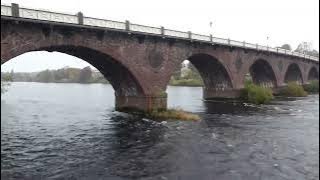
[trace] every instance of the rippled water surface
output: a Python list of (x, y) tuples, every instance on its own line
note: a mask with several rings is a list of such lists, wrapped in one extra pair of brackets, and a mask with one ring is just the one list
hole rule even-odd
[(319, 95), (312, 95), (305, 98), (276, 100), (271, 105), (255, 106), (234, 102), (205, 102), (201, 100), (202, 88), (180, 87), (168, 87), (169, 106), (182, 108), (200, 115), (203, 119), (198, 122), (168, 121), (158, 122), (140, 117), (114, 111), (114, 93), (111, 86), (96, 84), (90, 85), (70, 84), (13, 83), (8, 92), (1, 97), (1, 179), (97, 179), (125, 180), (129, 179), (190, 180), (235, 180), (240, 179), (247, 180), (256, 179), (271, 180), (294, 179), (299, 180), (310, 179), (319, 179)]

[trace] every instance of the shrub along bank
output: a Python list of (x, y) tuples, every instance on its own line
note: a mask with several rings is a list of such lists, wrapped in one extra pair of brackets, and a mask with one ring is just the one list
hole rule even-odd
[(314, 80), (309, 83), (310, 84), (304, 85), (304, 90), (310, 93), (319, 93), (319, 82), (318, 80)]
[(253, 82), (251, 81), (246, 81), (245, 86), (245, 87), (242, 91), (241, 97), (251, 103), (258, 104), (264, 104), (270, 102), (273, 98), (272, 90), (270, 88), (266, 88), (258, 85), (253, 84)]
[(304, 97), (308, 95), (308, 94), (301, 85), (300, 85), (295, 82), (289, 82), (285, 88), (280, 91), (279, 95), (283, 96), (292, 97)]

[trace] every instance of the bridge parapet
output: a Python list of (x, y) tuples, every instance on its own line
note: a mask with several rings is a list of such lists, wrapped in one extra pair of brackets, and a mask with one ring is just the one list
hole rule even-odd
[(95, 18), (89, 17), (85, 17), (81, 12), (75, 15), (71, 14), (58, 12), (54, 12), (47, 10), (33, 9), (29, 8), (21, 7), (17, 4), (5, 5), (1, 3), (1, 18), (18, 18), (22, 20), (34, 20), (52, 22), (83, 26), (86, 27), (91, 27), (104, 28), (116, 31), (128, 31), (139, 34), (139, 33), (165, 37), (172, 38), (188, 40), (196, 41), (205, 43), (216, 44), (233, 47), (238, 47), (246, 49), (250, 49), (260, 51), (272, 52), (274, 53), (303, 58), (318, 62), (320, 58), (307, 55), (302, 53), (294, 52), (279, 48), (274, 48), (266, 46), (256, 44), (248, 43), (244, 41), (239, 41), (215, 37), (212, 37), (212, 35), (207, 35), (195, 34), (193, 33), (167, 29), (163, 27), (154, 27), (142, 25), (135, 24), (131, 24), (129, 21), (123, 22)]

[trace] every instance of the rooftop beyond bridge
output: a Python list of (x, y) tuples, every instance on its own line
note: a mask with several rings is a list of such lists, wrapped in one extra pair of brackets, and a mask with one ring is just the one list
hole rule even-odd
[(254, 82), (263, 86), (272, 87), (275, 91), (285, 85), (290, 81), (295, 81), (301, 84), (305, 84), (314, 79), (319, 79), (319, 58), (279, 48), (274, 48), (257, 44), (214, 37), (210, 35), (204, 35), (167, 29), (163, 27), (153, 27), (135, 24), (128, 21), (122, 22), (86, 17), (80, 12), (75, 15), (44, 10), (39, 10), (21, 7), (17, 4), (10, 5), (1, 5), (1, 60), (2, 64), (15, 57), (30, 51), (56, 51), (80, 58), (96, 67), (109, 81), (115, 90), (116, 108), (136, 108), (142, 110), (148, 110), (160, 108), (166, 108), (166, 88), (172, 74), (180, 66), (181, 62), (187, 59), (197, 68), (204, 82), (203, 95), (204, 99), (218, 97), (235, 97), (239, 95), (239, 90), (243, 88), (245, 76), (250, 74)]

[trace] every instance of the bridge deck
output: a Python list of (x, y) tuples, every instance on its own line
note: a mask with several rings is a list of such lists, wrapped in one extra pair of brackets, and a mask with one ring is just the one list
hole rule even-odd
[(154, 27), (142, 25), (134, 24), (130, 23), (129, 21), (123, 22), (101, 19), (89, 17), (84, 17), (82, 13), (79, 13), (76, 15), (58, 12), (54, 12), (47, 10), (33, 9), (29, 8), (21, 7), (20, 8), (18, 4), (6, 5), (1, 4), (1, 19), (17, 19), (26, 21), (27, 20), (33, 20), (47, 22), (51, 22), (68, 25), (76, 25), (94, 28), (101, 28), (110, 30), (115, 31), (119, 31), (133, 33), (137, 33), (157, 36), (161, 36), (165, 38), (172, 38), (188, 40), (198, 42), (213, 44), (218, 44), (233, 47), (238, 47), (246, 49), (250, 49), (260, 51), (264, 51), (298, 57), (318, 62), (319, 58), (304, 54), (303, 53), (293, 52), (280, 48), (276, 48), (255, 44), (227, 39), (215, 37), (211, 35), (205, 35), (197, 34), (190, 32), (186, 32), (174, 30), (166, 29), (163, 27)]

